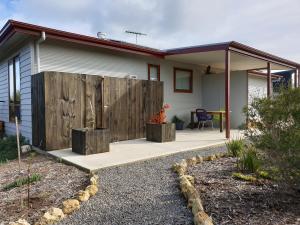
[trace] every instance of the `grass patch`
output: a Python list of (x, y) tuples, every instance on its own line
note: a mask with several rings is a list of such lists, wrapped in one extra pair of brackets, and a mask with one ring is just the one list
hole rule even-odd
[(237, 139), (235, 140), (231, 140), (227, 142), (226, 143), (227, 150), (230, 156), (237, 157), (239, 157), (242, 152), (244, 149), (245, 145), (243, 140), (241, 139)]
[(233, 178), (245, 181), (253, 182), (257, 181), (257, 178), (255, 176), (242, 174), (243, 173), (241, 173), (236, 172), (232, 174), (232, 176)]
[(238, 162), (240, 169), (244, 171), (248, 171), (254, 173), (258, 171), (261, 166), (261, 161), (258, 156), (258, 153), (254, 146), (250, 145), (252, 146), (248, 146), (241, 154), (239, 158)]
[[(1, 139), (0, 140), (0, 165), (7, 162), (8, 160), (12, 160), (17, 158), (18, 154), (17, 149), (17, 141), (16, 136), (9, 136)], [(28, 144), (28, 142), (24, 137), (20, 135), (20, 146)]]
[(20, 178), (15, 181), (4, 186), (3, 189), (5, 191), (7, 191), (16, 187), (20, 187), (24, 185), (30, 184), (41, 180), (42, 178), (43, 177), (39, 174), (32, 174), (29, 178), (27, 177)]

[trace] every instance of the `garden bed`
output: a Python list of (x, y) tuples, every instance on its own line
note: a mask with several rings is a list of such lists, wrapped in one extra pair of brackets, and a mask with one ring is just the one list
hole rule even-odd
[[(32, 184), (30, 190), (30, 203), (31, 207), (29, 211), (27, 208), (27, 185), (20, 187), (16, 187), (7, 191), (2, 190), (4, 186), (14, 181), (20, 177), (18, 170), (18, 164), (17, 159), (0, 165), (0, 200), (1, 198), (0, 207), (0, 223), (5, 222), (14, 221), (20, 218), (24, 218), (31, 223), (35, 222), (51, 206), (57, 207), (61, 206), (62, 201), (75, 195), (77, 192), (85, 187), (88, 180), (86, 173), (83, 172), (74, 167), (63, 164), (56, 161), (51, 158), (41, 155), (37, 155), (32, 159), (31, 174), (38, 174), (42, 176), (41, 180)], [(27, 163), (29, 159), (27, 156), (22, 159), (22, 169), (26, 174), (28, 165)], [(20, 192), (22, 195), (24, 206), (22, 210), (20, 208)]]
[(204, 205), (205, 212), (213, 218), (213, 222), (218, 225), (225, 224), (270, 224), (274, 225), (285, 224), (300, 224), (300, 194), (299, 190), (286, 186), (279, 185), (269, 180), (263, 180), (253, 183), (232, 178), (232, 173), (236, 172), (236, 158), (223, 158), (212, 161), (206, 161), (200, 164), (188, 167), (188, 174), (194, 176), (196, 181), (195, 186), (199, 192)]

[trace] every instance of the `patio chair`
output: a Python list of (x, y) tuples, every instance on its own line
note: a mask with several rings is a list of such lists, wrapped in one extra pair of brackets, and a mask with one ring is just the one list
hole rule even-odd
[(212, 123), (211, 124), (212, 129), (213, 127), (213, 115), (208, 114), (205, 109), (196, 109), (196, 115), (198, 122), (198, 129), (200, 129), (200, 125), (201, 123), (201, 128), (203, 129), (205, 124), (208, 122)]

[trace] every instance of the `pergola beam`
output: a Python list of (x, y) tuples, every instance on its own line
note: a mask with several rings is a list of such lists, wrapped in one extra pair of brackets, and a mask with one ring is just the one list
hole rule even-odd
[(225, 110), (226, 128), (226, 137), (227, 139), (230, 138), (230, 51), (227, 49), (225, 52)]

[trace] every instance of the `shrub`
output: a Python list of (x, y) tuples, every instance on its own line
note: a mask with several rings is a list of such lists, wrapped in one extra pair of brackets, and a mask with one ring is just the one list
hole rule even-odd
[(227, 150), (229, 155), (233, 156), (234, 157), (238, 157), (242, 152), (244, 148), (244, 141), (241, 139), (237, 139), (235, 140), (231, 140), (226, 143)]
[(281, 89), (278, 95), (271, 97), (273, 98), (254, 99), (246, 111), (246, 114), (250, 125), (245, 134), (255, 146), (264, 152), (267, 162), (279, 170), (282, 178), (292, 178), (295, 182), (295, 178), (299, 183), (300, 181), (300, 155), (300, 88), (293, 89), (289, 88), (290, 89)]
[(40, 174), (32, 174), (29, 178), (25, 177), (18, 179), (15, 181), (4, 186), (3, 189), (5, 191), (12, 189), (16, 187), (20, 187), (29, 183), (30, 183), (30, 184), (41, 180), (41, 178), (42, 178)]
[(172, 123), (184, 123), (184, 121), (175, 115), (172, 119)]
[(254, 146), (248, 146), (241, 154), (238, 160), (238, 165), (241, 170), (251, 172), (253, 173), (257, 172), (261, 165), (261, 161), (258, 157), (258, 154)]
[[(7, 161), (7, 160), (11, 160), (16, 159), (18, 155), (17, 148), (17, 140), (16, 136), (9, 136), (2, 139), (0, 139), (0, 163), (3, 163)], [(20, 136), (20, 145), (24, 145), (29, 143), (28, 142), (21, 134)]]

